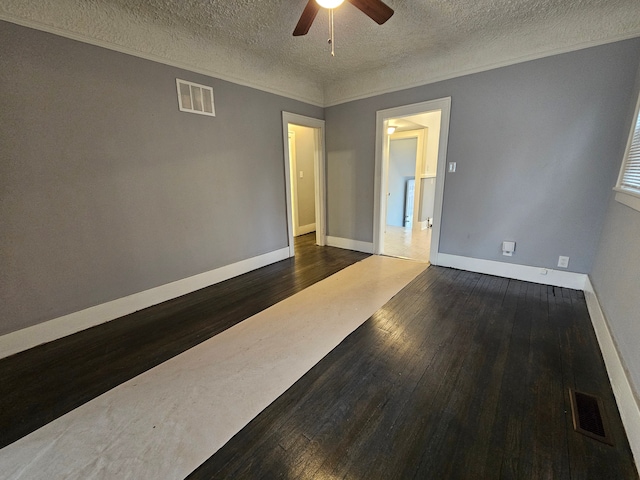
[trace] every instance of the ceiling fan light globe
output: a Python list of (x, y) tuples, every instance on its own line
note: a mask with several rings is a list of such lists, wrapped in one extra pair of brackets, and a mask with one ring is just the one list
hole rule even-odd
[(341, 5), (344, 1), (345, 0), (316, 0), (316, 1), (320, 6), (324, 8), (331, 9), (335, 8)]

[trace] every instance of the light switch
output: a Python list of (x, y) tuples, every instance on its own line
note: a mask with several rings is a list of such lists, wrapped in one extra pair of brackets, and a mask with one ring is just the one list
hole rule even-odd
[(456, 162), (449, 162), (449, 166), (448, 170), (451, 174), (452, 173), (456, 172)]
[(299, 173), (299, 177), (302, 178), (303, 178), (303, 171), (300, 171)]

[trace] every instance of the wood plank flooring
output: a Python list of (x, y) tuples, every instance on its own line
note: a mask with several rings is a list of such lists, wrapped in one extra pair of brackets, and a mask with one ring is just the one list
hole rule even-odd
[(296, 238), (296, 257), (263, 268), (104, 324), (0, 360), (0, 448), (13, 442), (110, 389), (161, 363), (307, 287), (368, 256), (362, 253), (328, 247), (321, 248), (314, 245), (314, 233)]
[[(638, 479), (637, 474), (581, 292), (431, 266), (346, 339), (189, 477), (193, 479), (243, 478), (339, 479), (541, 479)], [(312, 236), (304, 236), (296, 246), (299, 256), (45, 345), (0, 360), (0, 445), (4, 446), (104, 392), (368, 255), (343, 250), (314, 247)], [(601, 396), (611, 429), (614, 447), (573, 432), (568, 387)]]
[[(193, 479), (260, 478), (326, 479), (634, 479), (638, 477), (591, 324), (582, 292), (431, 266), (389, 302), (187, 478)], [(615, 445), (611, 447), (573, 431), (568, 391), (570, 387), (602, 397)]]

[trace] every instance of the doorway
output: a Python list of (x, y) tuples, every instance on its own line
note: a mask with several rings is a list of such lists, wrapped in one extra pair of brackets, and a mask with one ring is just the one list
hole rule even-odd
[[(430, 122), (423, 121), (424, 125), (405, 119), (392, 119), (388, 121), (388, 154), (386, 214), (383, 251), (385, 255), (411, 259), (425, 262), (429, 261), (429, 247), (431, 235), (431, 221), (432, 213), (428, 214), (423, 205), (426, 201), (432, 203), (434, 191), (425, 189), (426, 183), (430, 180), (426, 175), (428, 164), (428, 153), (427, 144), (431, 145), (435, 139), (429, 141), (429, 132), (437, 136), (440, 121), (439, 116), (431, 121), (431, 129), (426, 125)], [(435, 171), (432, 167), (430, 174), (435, 175)], [(429, 194), (431, 199), (426, 198)]]
[(376, 174), (376, 190), (374, 210), (374, 253), (402, 257), (437, 264), (437, 256), (439, 249), (439, 239), (450, 110), (451, 98), (437, 100), (385, 110), (377, 111)]
[(324, 121), (287, 112), (283, 112), (284, 165), (289, 253), (290, 257), (295, 255), (295, 246), (294, 237), (311, 233), (315, 231), (315, 243), (320, 246), (325, 246), (325, 202), (324, 159)]
[(288, 128), (290, 167), (290, 175), (292, 198), (292, 225), (294, 238), (316, 231), (315, 210), (315, 174), (314, 170), (316, 149), (315, 140), (315, 129), (308, 127), (289, 123)]

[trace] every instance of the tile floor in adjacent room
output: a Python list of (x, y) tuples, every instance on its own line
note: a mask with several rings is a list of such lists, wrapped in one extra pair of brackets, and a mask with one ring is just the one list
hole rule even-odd
[(429, 253), (431, 242), (432, 228), (421, 230), (387, 225), (384, 238), (384, 255), (410, 259), (423, 262), (429, 262)]

